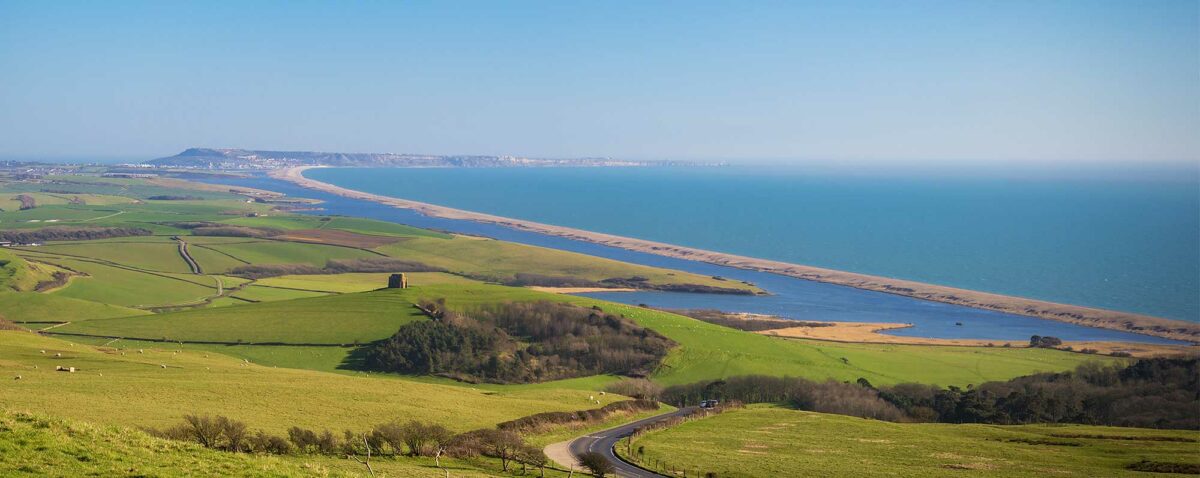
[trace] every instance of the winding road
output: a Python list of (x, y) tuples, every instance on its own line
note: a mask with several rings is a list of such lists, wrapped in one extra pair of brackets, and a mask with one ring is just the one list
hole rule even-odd
[(571, 455), (577, 457), (588, 452), (597, 452), (603, 455), (613, 466), (616, 471), (615, 475), (619, 477), (632, 478), (659, 478), (665, 476), (638, 467), (623, 460), (616, 456), (614, 448), (621, 439), (632, 434), (637, 428), (666, 419), (691, 413), (692, 408), (682, 408), (669, 413), (658, 415), (580, 437), (573, 440), (567, 445)]

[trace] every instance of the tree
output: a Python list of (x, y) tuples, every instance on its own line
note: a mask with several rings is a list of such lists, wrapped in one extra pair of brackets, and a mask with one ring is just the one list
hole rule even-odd
[(402, 426), (400, 432), (403, 442), (407, 446), (409, 456), (416, 456), (429, 452), (431, 447), (438, 447), (447, 443), (452, 436), (450, 431), (441, 425), (432, 423), (427, 424), (414, 420)]
[(522, 472), (525, 472), (524, 466), (531, 465), (539, 468), (539, 475), (544, 478), (544, 467), (548, 462), (548, 458), (540, 448), (533, 446), (526, 445), (519, 450), (517, 460), (522, 464), (523, 468)]
[(501, 460), (503, 470), (508, 471), (509, 462), (515, 459), (522, 448), (526, 446), (520, 436), (510, 431), (494, 430), (480, 430), (481, 443), (483, 447), (483, 454)]
[(240, 452), (245, 450), (247, 446), (247, 439), (249, 432), (247, 426), (244, 422), (233, 420), (223, 416), (219, 416), (215, 421), (225, 439), (225, 449), (235, 452)]
[(196, 441), (203, 446), (207, 448), (216, 448), (222, 434), (222, 428), (216, 420), (209, 416), (202, 416), (191, 414), (187, 414), (184, 418), (191, 436)]
[(579, 456), (580, 464), (589, 470), (594, 477), (603, 477), (609, 474), (615, 473), (615, 468), (602, 454), (595, 452), (587, 452)]

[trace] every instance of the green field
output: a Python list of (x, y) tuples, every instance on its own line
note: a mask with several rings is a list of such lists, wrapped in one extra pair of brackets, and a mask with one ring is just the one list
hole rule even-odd
[(175, 304), (195, 303), (217, 294), (214, 279), (188, 274), (152, 273), (86, 260), (37, 255), (32, 256), (42, 261), (84, 273), (86, 276), (73, 278), (68, 286), (52, 293), (68, 297), (134, 308), (143, 308)]
[[(374, 257), (380, 256), (352, 248), (316, 244), (263, 240), (246, 240), (242, 242), (231, 242), (216, 244), (197, 242), (204, 245), (204, 248), (219, 252), (247, 263), (260, 264), (306, 264), (322, 268), (329, 259), (350, 259)], [(228, 269), (215, 269), (208, 272), (224, 272)], [(230, 265), (241, 265), (230, 263)]]
[(275, 342), (297, 344), (340, 344), (365, 343), (390, 337), (402, 324), (425, 317), (413, 306), (414, 294), (384, 292), (338, 295), (228, 307), (210, 308), (135, 317), (93, 320), (71, 324), (58, 328), (55, 332), (116, 336), (129, 338), (160, 339), (189, 342), (194, 341), (240, 343)]
[[(1016, 426), (932, 424), (902, 424), (755, 405), (646, 434), (633, 442), (633, 448), (644, 447), (644, 463), (665, 463), (674, 469), (686, 469), (689, 476), (712, 471), (721, 477), (825, 476), (833, 472), (872, 477), (981, 476), (1041, 477), (1046, 476), (1148, 476), (1144, 473), (1125, 471), (1124, 466), (1140, 460), (1200, 464), (1200, 432), (1069, 425), (1038, 425)], [(1098, 435), (1119, 438), (1063, 438), (1054, 435)], [(1152, 437), (1169, 437), (1193, 442), (1152, 441)]]
[(173, 241), (120, 241), (110, 240), (102, 242), (57, 242), (44, 245), (34, 249), (39, 253), (59, 256), (88, 258), (156, 272), (181, 273), (190, 273), (189, 268), (178, 252), (178, 245)]
[(760, 291), (756, 288), (736, 281), (724, 281), (692, 273), (644, 266), (559, 250), (473, 237), (456, 236), (452, 239), (416, 238), (380, 247), (378, 250), (392, 256), (416, 261), (443, 268), (455, 273), (502, 282), (512, 279), (518, 272), (598, 281), (611, 278), (645, 277), (653, 284), (682, 283)]
[[(291, 275), (257, 280), (256, 284), (264, 286), (339, 293), (347, 293), (371, 291), (386, 286), (390, 273), (348, 273), (329, 275)], [(476, 281), (445, 273), (406, 273), (410, 286), (416, 287), (428, 285), (451, 284), (479, 284)]]
[(1039, 372), (1069, 370), (1088, 360), (1110, 361), (1118, 359), (1045, 349), (857, 344), (774, 338), (714, 325), (671, 313), (573, 296), (546, 293), (520, 288), (477, 283), (418, 286), (403, 290), (386, 290), (221, 308), (205, 309), (148, 316), (87, 321), (60, 327), (56, 332), (184, 341), (269, 342), (308, 344), (339, 344), (364, 343), (388, 337), (404, 322), (423, 319), (411, 305), (422, 299), (446, 298), (451, 307), (466, 309), (480, 305), (508, 301), (551, 300), (601, 307), (608, 312), (621, 314), (678, 342), (652, 378), (665, 386), (749, 374), (844, 380), (866, 378), (876, 384), (915, 382), (963, 386)]
[(58, 322), (87, 320), (142, 315), (149, 312), (112, 305), (71, 298), (55, 294), (43, 294), (0, 292), (0, 315), (14, 322)]
[[(143, 348), (101, 349), (26, 332), (0, 331), (0, 375), (6, 382), (0, 389), (0, 402), (9, 410), (36, 412), (106, 424), (159, 427), (175, 423), (183, 414), (196, 412), (226, 415), (280, 434), (292, 425), (312, 428), (363, 429), (390, 419), (418, 419), (434, 421), (460, 432), (544, 411), (595, 408), (586, 398), (595, 391), (541, 388), (530, 390), (512, 389), (496, 391), (395, 379), (380, 379), (364, 374), (338, 374), (263, 366), (215, 353), (174, 348)], [(55, 365), (78, 367), (77, 373), (55, 372)], [(605, 403), (623, 398), (610, 395), (599, 397)], [(11, 380), (18, 373), (22, 380)]]

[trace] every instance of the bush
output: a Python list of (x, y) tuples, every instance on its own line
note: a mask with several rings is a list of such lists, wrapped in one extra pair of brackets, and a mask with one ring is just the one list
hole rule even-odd
[(340, 447), (337, 438), (333, 435), (331, 431), (327, 430), (319, 434), (314, 431), (297, 427), (291, 427), (288, 431), (288, 439), (298, 450), (304, 453), (325, 454), (331, 454), (337, 451)]
[(611, 463), (601, 454), (596, 452), (587, 452), (579, 456), (580, 463), (584, 468), (588, 469), (591, 474), (596, 477), (603, 477), (609, 474), (615, 473), (615, 469)]

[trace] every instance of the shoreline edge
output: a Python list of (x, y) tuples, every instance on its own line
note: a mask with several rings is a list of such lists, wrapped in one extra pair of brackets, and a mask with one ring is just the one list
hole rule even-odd
[(302, 172), (324, 166), (300, 166), (269, 171), (269, 176), (307, 188), (349, 198), (370, 201), (398, 208), (409, 209), (428, 216), (493, 224), (515, 229), (635, 251), (747, 270), (770, 273), (801, 279), (980, 309), (1013, 314), (1184, 341), (1194, 344), (1200, 343), (1200, 324), (1145, 315), (1051, 302), (870, 275), (749, 257), (534, 222), (481, 213), (354, 190), (307, 178)]

